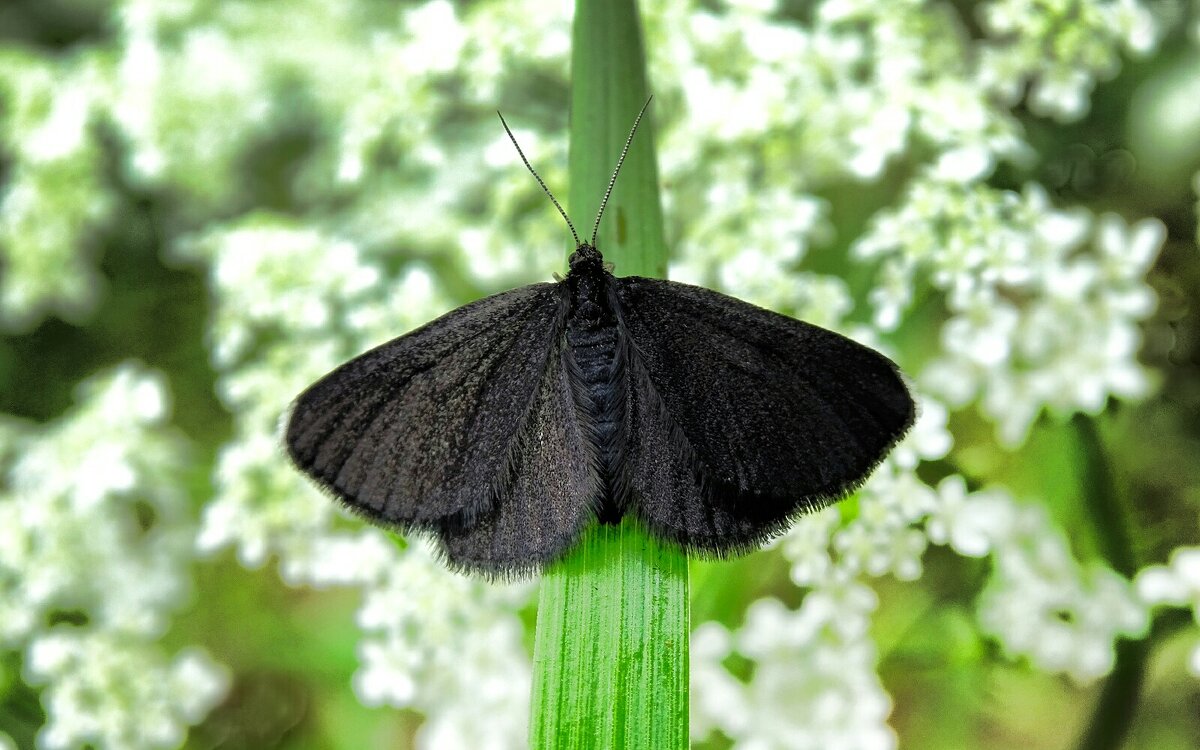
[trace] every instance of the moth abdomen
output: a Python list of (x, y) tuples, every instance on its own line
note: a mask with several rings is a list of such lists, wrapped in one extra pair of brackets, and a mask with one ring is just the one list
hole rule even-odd
[(577, 270), (570, 279), (572, 304), (567, 323), (567, 343), (574, 366), (569, 374), (576, 397), (577, 414), (586, 439), (593, 444), (598, 461), (598, 472), (602, 480), (602, 493), (594, 505), (598, 518), (602, 523), (618, 523), (627, 505), (628, 485), (625, 457), (628, 432), (627, 394), (628, 384), (624, 357), (620, 356), (621, 342), (616, 316), (609, 304), (605, 274), (597, 268), (581, 272)]

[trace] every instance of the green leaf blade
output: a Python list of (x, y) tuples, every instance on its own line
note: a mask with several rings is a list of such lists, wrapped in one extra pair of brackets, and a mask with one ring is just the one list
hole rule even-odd
[[(548, 571), (540, 588), (529, 743), (532, 748), (643, 748), (682, 750), (688, 746), (688, 651), (689, 613), (687, 556), (680, 550), (652, 539), (635, 521), (627, 517), (619, 526), (593, 526), (565, 559)], [(574, 28), (569, 207), (583, 239), (590, 239), (592, 222), (635, 117), (648, 97), (637, 5), (631, 0), (612, 2), (582, 0), (577, 4)], [(655, 159), (651, 107), (637, 132), (599, 230), (598, 247), (619, 275), (665, 276), (667, 257)]]

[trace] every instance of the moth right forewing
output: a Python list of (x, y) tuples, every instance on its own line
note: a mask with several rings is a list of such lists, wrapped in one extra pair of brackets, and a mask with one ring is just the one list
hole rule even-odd
[(296, 465), (353, 508), (377, 520), (402, 526), (433, 526), (440, 519), (460, 514), (469, 516), (484, 512), (494, 501), (495, 486), (500, 482), (512, 445), (534, 398), (565, 311), (559, 284), (537, 284), (494, 295), (452, 311), (412, 333), (393, 340), (343, 365), (305, 391), (293, 405), (286, 436), (288, 451)]
[[(647, 406), (638, 415), (640, 430), (630, 442), (639, 452), (634, 459), (634, 490), (650, 525), (690, 546), (719, 552), (750, 548), (784, 526), (793, 514), (825, 505), (860, 484), (913, 422), (913, 403), (895, 366), (883, 356), (844, 337), (703, 288), (661, 280), (626, 277), (615, 280), (622, 332), (629, 340), (642, 385), (634, 393)], [(665, 463), (691, 460), (700, 489), (692, 490), (677, 467)], [(647, 440), (685, 441), (689, 452), (669, 451), (647, 444)], [(668, 486), (661, 476), (675, 477)]]
[(735, 487), (715, 476), (709, 465), (699, 454), (664, 402), (638, 350), (631, 346), (628, 353), (630, 386), (629, 413), (631, 423), (628, 465), (632, 512), (640, 522), (658, 536), (673, 542), (690, 551), (703, 554), (725, 554), (749, 550), (787, 523), (794, 508), (773, 503), (756, 503)]

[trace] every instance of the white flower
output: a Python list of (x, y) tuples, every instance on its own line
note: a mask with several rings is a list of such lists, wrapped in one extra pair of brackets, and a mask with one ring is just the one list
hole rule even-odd
[(833, 547), (839, 554), (839, 563), (848, 570), (865, 572), (873, 577), (891, 573), (901, 580), (913, 580), (919, 577), (922, 571), (920, 559), (926, 547), (926, 537), (917, 530), (909, 528), (893, 513), (887, 499), (865, 494), (860, 499), (863, 514), (837, 533), (833, 541)]
[(790, 563), (790, 577), (797, 586), (808, 586), (825, 579), (832, 567), (833, 562), (830, 556), (829, 549), (830, 540), (840, 521), (840, 515), (837, 506), (832, 506), (797, 520), (779, 543), (782, 554)]
[(968, 495), (964, 479), (958, 475), (951, 475), (940, 482), (937, 489), (937, 502), (926, 523), (926, 531), (930, 540), (937, 544), (947, 544), (960, 554), (970, 557), (981, 557), (991, 552), (997, 543), (1007, 539), (1012, 532), (1015, 511), (1011, 499), (1000, 490), (981, 491)]
[[(1181, 606), (1190, 608), (1194, 619), (1200, 624), (1200, 547), (1184, 547), (1173, 550), (1167, 565), (1151, 565), (1140, 571), (1136, 578), (1136, 590), (1141, 601), (1150, 606)], [(1188, 661), (1188, 669), (1195, 677), (1200, 678), (1200, 644), (1193, 648)]]
[(1019, 319), (1018, 311), (1010, 305), (986, 295), (979, 295), (974, 298), (972, 307), (962, 314), (949, 320), (942, 328), (943, 345), (950, 354), (958, 354), (982, 368), (989, 368), (1001, 364), (1010, 357), (1010, 344)]
[(361, 700), (368, 706), (387, 704), (401, 706), (411, 705), (416, 694), (416, 684), (413, 675), (419, 665), (419, 644), (393, 643), (399, 636), (362, 642), (359, 647), (359, 657), (363, 666), (354, 677), (354, 687)]
[(454, 69), (459, 63), (463, 48), (469, 39), (469, 31), (456, 19), (454, 6), (446, 0), (432, 0), (403, 13), (404, 24), (412, 39), (404, 47), (404, 67), (444, 73)]
[(889, 459), (877, 470), (858, 496), (858, 515), (833, 535), (832, 546), (838, 554), (837, 564), (840, 569), (877, 576), (891, 574), (902, 580), (915, 580), (922, 572), (921, 558), (927, 543), (926, 535), (911, 526), (921, 521), (934, 505), (934, 492), (910, 470), (898, 469)]
[(285, 581), (293, 585), (307, 584), (316, 586), (345, 585), (370, 586), (383, 579), (389, 568), (397, 563), (397, 545), (382, 532), (373, 528), (365, 528), (354, 534), (319, 534), (313, 538), (310, 549), (303, 554), (292, 552), (281, 562), (280, 574)]
[(911, 115), (907, 110), (894, 107), (877, 109), (868, 123), (850, 134), (850, 142), (856, 149), (849, 161), (849, 167), (852, 173), (861, 178), (874, 178), (879, 176), (888, 158), (900, 152), (905, 145), (911, 125)]
[(736, 736), (746, 730), (750, 717), (747, 708), (744, 686), (722, 666), (733, 650), (733, 639), (729, 630), (717, 622), (704, 622), (693, 631), (690, 638), (690, 672), (691, 690), (690, 733), (693, 738), (701, 739), (720, 727), (729, 727)]
[(938, 181), (957, 182), (971, 182), (985, 176), (991, 172), (995, 163), (994, 157), (988, 150), (977, 145), (963, 147), (948, 151), (939, 156), (932, 173)]
[(1200, 613), (1200, 547), (1178, 548), (1172, 552), (1168, 566), (1148, 566), (1137, 575), (1137, 586), (1139, 595), (1149, 604), (1188, 604)]
[(945, 457), (949, 452), (953, 444), (953, 438), (947, 427), (948, 415), (947, 409), (938, 400), (921, 393), (915, 393), (914, 398), (917, 405), (917, 418), (911, 430), (900, 442), (889, 456), (889, 461), (899, 468), (909, 470), (915, 469), (919, 462), (937, 460)]
[(1070, 121), (1080, 118), (1087, 110), (1094, 81), (1087, 71), (1063, 67), (1046, 69), (1036, 83), (1030, 95), (1029, 103), (1031, 110), (1037, 113), (1052, 116), (1063, 121)]

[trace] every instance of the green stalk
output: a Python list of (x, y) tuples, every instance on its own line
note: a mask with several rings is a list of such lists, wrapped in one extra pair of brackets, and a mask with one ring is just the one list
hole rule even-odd
[[(535, 645), (530, 732), (531, 748), (569, 748), (682, 750), (688, 746), (688, 646), (689, 618), (687, 558), (681, 551), (658, 543), (628, 518), (618, 526), (593, 526), (565, 559), (548, 571), (541, 585)], [(573, 35), (569, 205), (583, 239), (590, 239), (591, 223), (636, 114), (648, 97), (639, 19), (635, 0), (578, 0)], [(637, 133), (601, 225), (597, 246), (619, 275), (664, 276), (667, 257), (658, 192), (651, 110)]]
[[(1089, 417), (1077, 414), (1073, 422), (1084, 463), (1083, 488), (1104, 557), (1118, 573), (1132, 580), (1139, 567), (1132, 534), (1132, 519), (1123, 501), (1105, 453), (1106, 449), (1094, 423)], [(1144, 639), (1132, 640), (1124, 639), (1117, 641), (1115, 662), (1094, 707), (1092, 715), (1077, 745), (1080, 750), (1115, 750), (1123, 745), (1131, 729), (1139, 706), (1150, 655), (1150, 638), (1148, 634)]]

